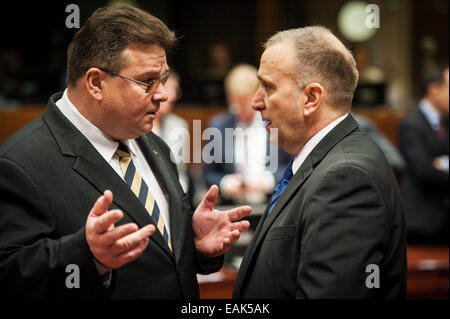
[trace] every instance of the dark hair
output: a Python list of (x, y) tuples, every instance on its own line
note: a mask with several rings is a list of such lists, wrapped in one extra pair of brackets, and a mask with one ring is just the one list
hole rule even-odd
[(422, 96), (423, 96), (427, 95), (429, 86), (433, 84), (436, 85), (440, 85), (444, 83), (444, 73), (448, 66), (444, 67), (443, 66), (439, 66), (431, 69), (426, 72), (423, 78), (421, 90)]
[(174, 45), (176, 40), (175, 35), (162, 21), (145, 11), (129, 6), (121, 7), (108, 7), (97, 9), (76, 34), (69, 45), (67, 52), (68, 57), (67, 66), (67, 85), (72, 87), (76, 85), (76, 81), (80, 78), (92, 67), (102, 67), (117, 73), (127, 65), (127, 61), (122, 55), (123, 50), (132, 43), (155, 44), (167, 50)]

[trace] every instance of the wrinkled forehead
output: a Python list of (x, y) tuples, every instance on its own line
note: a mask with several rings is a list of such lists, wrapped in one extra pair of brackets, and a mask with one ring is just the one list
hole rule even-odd
[(286, 41), (278, 43), (274, 44), (265, 49), (261, 57), (259, 70), (258, 71), (258, 78), (264, 78), (269, 77), (276, 74), (287, 76), (293, 74), (294, 67), (294, 63), (296, 58), (294, 45)]
[(156, 73), (160, 74), (164, 72), (167, 68), (166, 51), (161, 47), (156, 45), (138, 44), (130, 44), (123, 50), (122, 56), (127, 60), (127, 66), (123, 69), (132, 68), (136, 68), (147, 73)]

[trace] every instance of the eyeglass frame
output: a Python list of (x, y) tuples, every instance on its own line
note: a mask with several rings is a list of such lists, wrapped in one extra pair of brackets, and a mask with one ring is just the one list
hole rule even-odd
[[(97, 68), (102, 71), (107, 73), (113, 76), (118, 76), (142, 85), (146, 86), (145, 93), (149, 93), (152, 85), (157, 82), (161, 83), (164, 85), (170, 76), (174, 74), (169, 70), (164, 73), (159, 79), (154, 79), (149, 81), (149, 83), (144, 82), (125, 76), (115, 72), (113, 72), (105, 68)], [(156, 89), (157, 85), (153, 88)]]

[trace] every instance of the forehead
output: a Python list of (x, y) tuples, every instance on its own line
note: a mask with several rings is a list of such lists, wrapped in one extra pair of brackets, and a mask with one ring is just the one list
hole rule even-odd
[(162, 73), (165, 69), (167, 65), (166, 56), (165, 50), (161, 47), (156, 45), (138, 44), (130, 44), (124, 49), (123, 54), (127, 61), (127, 66), (122, 70), (127, 70), (143, 72), (148, 73)]
[(292, 75), (293, 68), (295, 56), (294, 46), (288, 42), (284, 42), (278, 43), (271, 46), (266, 49), (261, 57), (259, 70), (258, 71), (258, 76), (262, 79), (267, 79), (274, 78), (279, 76), (283, 76)]

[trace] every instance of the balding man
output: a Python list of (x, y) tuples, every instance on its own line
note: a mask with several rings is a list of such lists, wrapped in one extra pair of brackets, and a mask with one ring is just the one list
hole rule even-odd
[(278, 129), (278, 145), (295, 157), (276, 189), (247, 250), (236, 280), (233, 298), (397, 298), (405, 296), (406, 282), (406, 243), (404, 215), (399, 190), (393, 172), (380, 149), (359, 127), (353, 117), (349, 114), (351, 102), (358, 78), (358, 73), (353, 56), (330, 31), (322, 27), (306, 27), (277, 33), (266, 42), (258, 73), (260, 87), (252, 100), (253, 108), (261, 113), (272, 138), (274, 129)]

